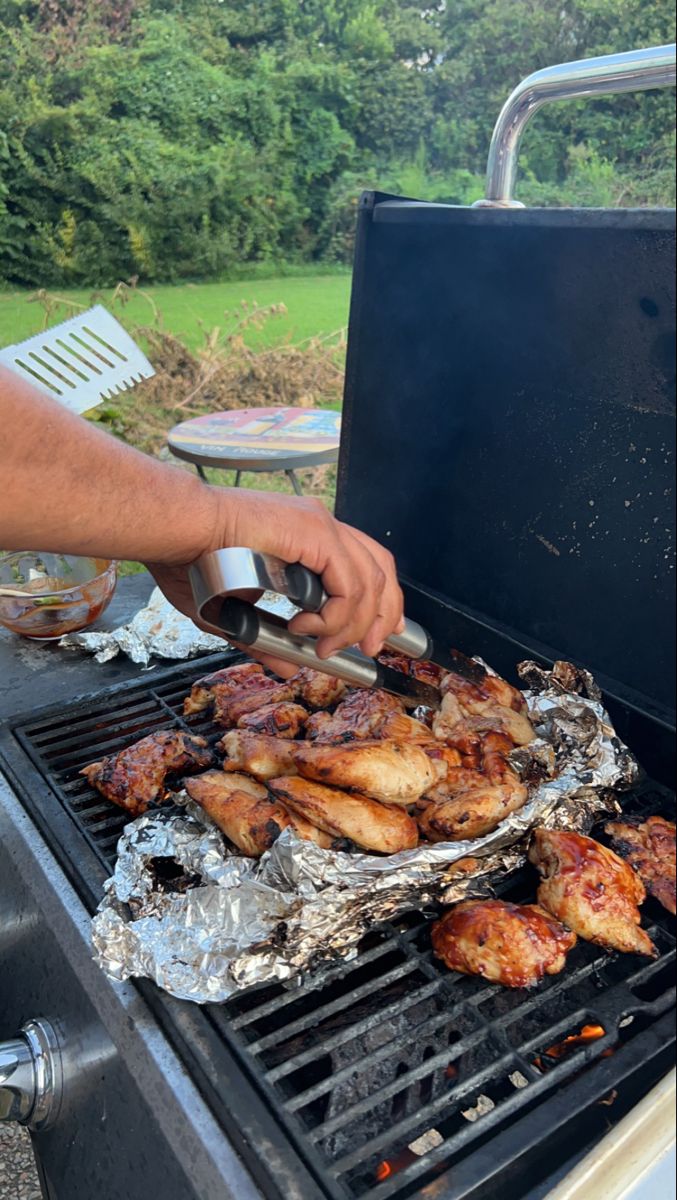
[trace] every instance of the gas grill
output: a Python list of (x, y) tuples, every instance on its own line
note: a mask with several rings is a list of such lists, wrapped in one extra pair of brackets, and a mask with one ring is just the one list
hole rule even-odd
[[(28, 1115), (48, 1200), (144, 1200), (150, 1190), (168, 1200), (406, 1200), (539, 1200), (666, 1075), (674, 1056), (674, 920), (651, 898), (643, 908), (644, 922), (661, 953), (655, 962), (578, 943), (563, 972), (530, 991), (509, 991), (451, 973), (431, 956), (428, 913), (413, 912), (369, 932), (350, 960), (289, 987), (253, 988), (216, 1007), (176, 1001), (149, 983), (114, 985), (91, 963), (87, 925), (112, 867), (125, 816), (104, 802), (78, 774), (80, 767), (157, 729), (179, 726), (204, 733), (209, 723), (181, 716), (181, 702), (194, 679), (234, 659), (226, 653), (93, 690), (70, 703), (12, 715), (0, 733), (0, 891), (3, 967), (0, 1031), (6, 1037), (32, 1017), (47, 1021), (58, 1046), (52, 1099), (42, 1070), (43, 1123)], [(621, 801), (627, 814), (674, 816), (673, 536), (674, 370), (674, 213), (458, 209), (369, 193), (361, 201), (351, 310), (337, 514), (390, 546), (404, 575), (406, 611), (439, 638), (482, 657), (513, 683), (518, 660), (571, 658), (594, 670), (618, 732), (647, 770), (647, 778)], [(527, 868), (501, 883), (502, 895), (516, 901), (534, 898), (535, 875)]]
[[(673, 1042), (675, 921), (653, 900), (643, 910), (661, 957), (654, 962), (607, 953), (580, 941), (563, 972), (531, 992), (512, 992), (450, 973), (431, 956), (428, 914), (412, 913), (367, 935), (355, 959), (288, 989), (278, 985), (247, 991), (225, 1005), (200, 1007), (182, 1003), (142, 982), (138, 989), (265, 1197), (315, 1196), (335, 1200), (400, 1198), (428, 1194), (457, 1198), (538, 1195), (538, 1186), (617, 1121), (669, 1067)], [(153, 675), (152, 681), (129, 681), (72, 705), (8, 723), (0, 743), (8, 775), (90, 913), (115, 860), (115, 848), (127, 816), (102, 800), (79, 774), (81, 766), (159, 728), (177, 727), (208, 733), (210, 724), (200, 715), (183, 720), (182, 700), (196, 677), (233, 659), (226, 654)], [(674, 815), (674, 797), (662, 784), (646, 781), (624, 800), (626, 813)], [(533, 898), (534, 875), (527, 869), (503, 883), (501, 894), (517, 902)], [(468, 1119), (482, 1096), (494, 1106), (477, 1120)], [(36, 1135), (37, 1152), (49, 1134)], [(263, 1161), (260, 1147), (274, 1147)], [(178, 1190), (168, 1196), (202, 1195)]]

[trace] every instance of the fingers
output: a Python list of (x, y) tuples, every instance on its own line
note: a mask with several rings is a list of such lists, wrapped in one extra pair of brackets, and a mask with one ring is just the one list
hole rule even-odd
[(403, 602), (391, 553), (363, 533), (334, 519), (317, 500), (261, 493), (234, 493), (228, 493), (230, 530), (222, 545), (240, 545), (278, 556), (288, 563), (300, 562), (320, 576), (329, 598), (319, 614), (301, 613), (289, 624), (293, 633), (317, 638), (317, 654), (323, 659), (346, 646), (359, 645), (369, 656), (377, 653), (387, 637), (402, 627)]

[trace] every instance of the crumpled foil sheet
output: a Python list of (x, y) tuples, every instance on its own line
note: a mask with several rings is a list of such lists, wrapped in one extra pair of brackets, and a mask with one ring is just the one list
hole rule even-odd
[[(184, 660), (200, 654), (218, 652), (228, 648), (228, 643), (224, 638), (201, 630), (187, 617), (174, 608), (159, 588), (154, 588), (147, 604), (127, 623), (112, 631), (89, 630), (62, 636), (59, 643), (62, 647), (83, 649), (94, 654), (96, 661), (104, 664), (122, 651), (135, 663), (147, 666), (153, 656), (171, 660)], [(286, 598), (265, 592), (257, 604), (265, 610), (289, 617), (297, 611)]]
[(299, 839), (289, 827), (259, 861), (244, 857), (231, 850), (221, 833), (184, 794), (177, 797), (179, 811), (147, 813), (126, 827), (118, 847), (118, 862), (93, 923), (93, 941), (97, 963), (114, 979), (146, 976), (175, 996), (200, 1003), (224, 1001), (240, 988), (275, 981), (290, 981), (342, 959), (354, 958), (360, 937), (370, 927), (413, 908), (491, 894), (493, 882), (524, 864), (529, 832), (536, 824), (586, 831), (600, 818), (619, 809), (612, 792), (633, 786), (639, 775), (639, 766), (614, 731), (590, 674), (563, 662), (550, 672), (529, 661), (518, 667), (538, 739), (511, 756), (529, 786), (528, 802), (485, 837), (471, 841), (425, 845), (390, 856), (329, 851)]

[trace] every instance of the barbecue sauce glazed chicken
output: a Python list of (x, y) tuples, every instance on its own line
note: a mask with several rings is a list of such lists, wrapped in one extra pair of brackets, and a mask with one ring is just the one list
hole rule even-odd
[(657, 952), (647, 933), (640, 926), (639, 905), (645, 900), (645, 889), (638, 875), (614, 852), (588, 837), (572, 832), (540, 828), (535, 830), (528, 858), (537, 868), (542, 878), (537, 895), (539, 904), (582, 938), (611, 950), (656, 956)]
[(561, 972), (565, 966), (567, 953), (576, 943), (576, 935), (538, 905), (519, 905), (497, 900), (469, 900), (457, 904), (432, 926), (431, 938), (434, 954), (451, 969), (461, 973), (481, 976), (488, 980), (513, 988), (524, 988), (536, 984), (545, 974), (552, 975)]
[(152, 734), (114, 755), (88, 765), (80, 772), (106, 798), (136, 816), (145, 812), (150, 803), (163, 799), (164, 784), (168, 775), (186, 771), (197, 771), (211, 765), (213, 757), (204, 738), (190, 735), (180, 731), (165, 731)]

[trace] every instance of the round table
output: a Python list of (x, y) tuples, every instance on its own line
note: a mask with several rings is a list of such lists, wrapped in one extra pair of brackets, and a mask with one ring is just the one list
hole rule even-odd
[(236, 470), (235, 486), (239, 486), (243, 471), (267, 472), (284, 471), (299, 496), (303, 492), (295, 473), (296, 469), (336, 462), (338, 458), (341, 418), (340, 413), (330, 410), (287, 407), (238, 409), (197, 417), (178, 424), (168, 434), (168, 446), (173, 455), (195, 465), (199, 475), (205, 479), (204, 467)]

